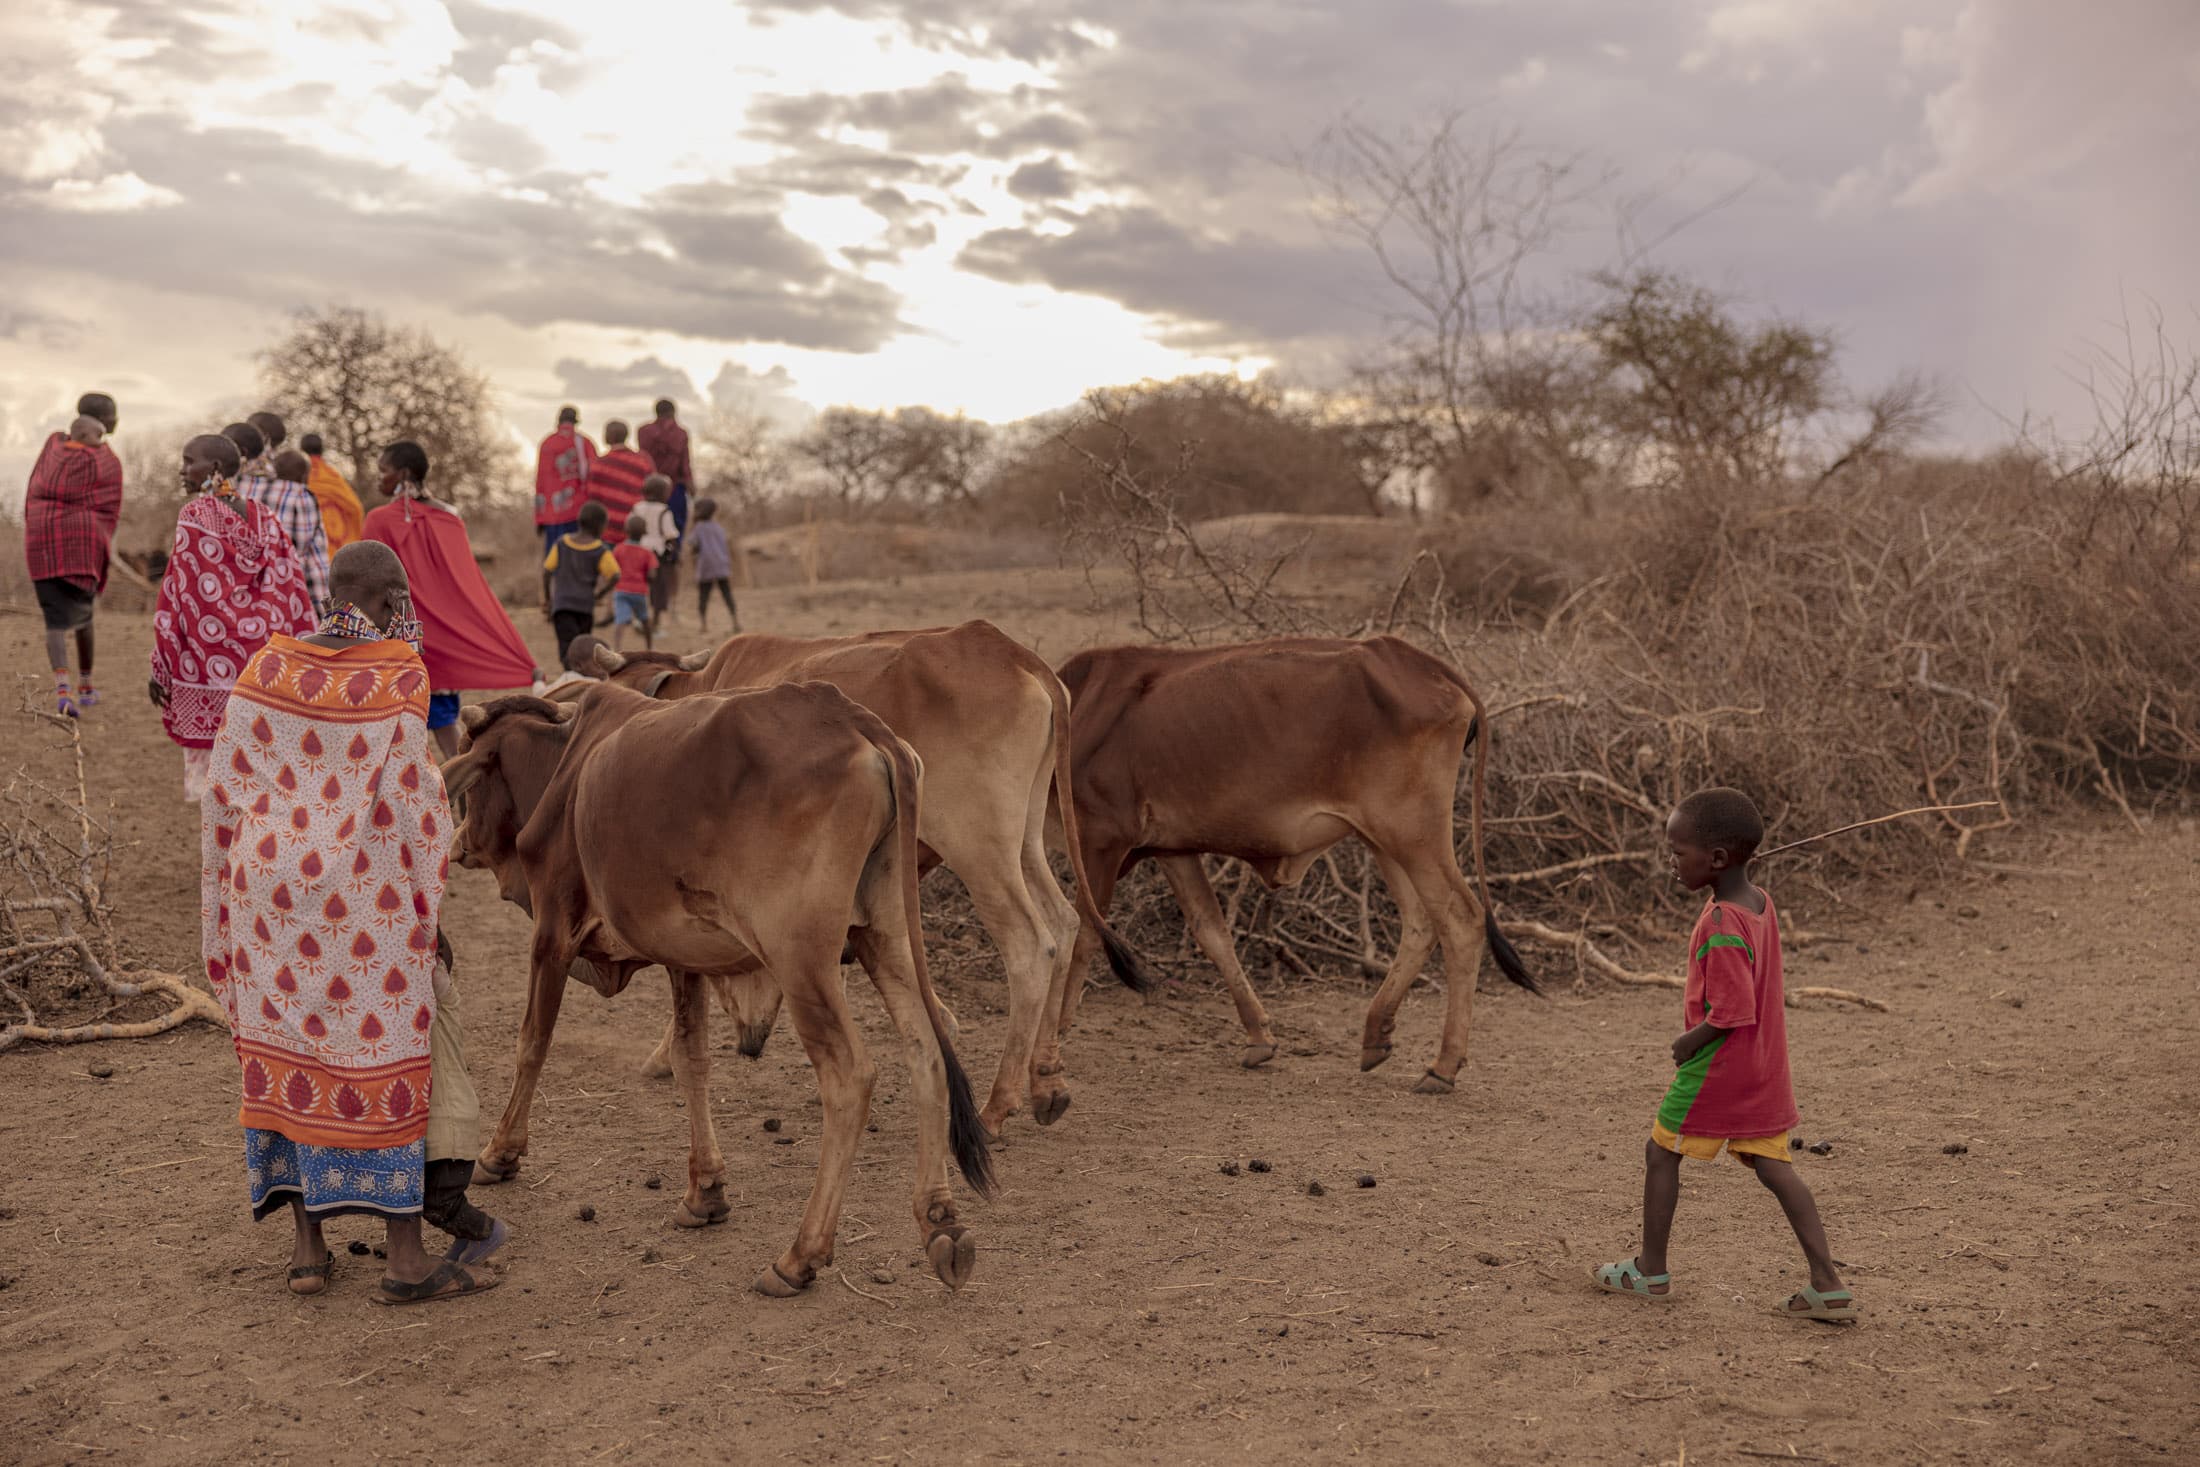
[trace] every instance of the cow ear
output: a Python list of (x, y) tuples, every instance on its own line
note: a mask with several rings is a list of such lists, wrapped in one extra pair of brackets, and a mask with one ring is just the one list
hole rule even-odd
[(468, 705), (461, 709), (459, 715), (459, 724), (469, 734), (478, 734), (489, 720), (486, 710), (481, 705)]
[(687, 672), (697, 672), (707, 666), (714, 654), (708, 650), (694, 652), (681, 657), (678, 662), (679, 670)]
[(555, 704), (553, 711), (553, 721), (559, 723), (568, 723), (573, 719), (581, 704), (576, 700)]
[(485, 751), (472, 751), (459, 756), (442, 766), (442, 775), (447, 799), (453, 802), (460, 800), (482, 777), (487, 771), (489, 757)]
[(598, 644), (594, 654), (597, 667), (607, 674), (615, 674), (626, 666), (627, 659), (621, 654), (608, 647)]

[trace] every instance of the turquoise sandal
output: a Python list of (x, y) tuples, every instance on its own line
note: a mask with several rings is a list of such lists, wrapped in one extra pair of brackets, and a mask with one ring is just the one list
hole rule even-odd
[(1660, 1301), (1670, 1299), (1671, 1293), (1652, 1293), (1651, 1286), (1670, 1285), (1671, 1274), (1647, 1275), (1640, 1270), (1638, 1259), (1631, 1258), (1625, 1261), (1606, 1264), (1594, 1271), (1592, 1278), (1597, 1287), (1606, 1291)]
[[(1782, 1305), (1781, 1312), (1793, 1318), (1836, 1324), (1854, 1323), (1859, 1313), (1850, 1290), (1841, 1289), (1822, 1292), (1807, 1286)], [(1800, 1310), (1792, 1307), (1798, 1298), (1808, 1306)]]

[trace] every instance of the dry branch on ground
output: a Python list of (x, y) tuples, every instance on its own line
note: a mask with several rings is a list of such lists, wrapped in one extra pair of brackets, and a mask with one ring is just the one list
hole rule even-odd
[[(5, 870), (6, 896), (0, 899), (0, 997), (16, 1017), (0, 1029), (0, 1052), (25, 1042), (64, 1043), (153, 1036), (197, 1018), (227, 1027), (221, 1005), (180, 976), (125, 964), (120, 958), (105, 889), (112, 835), (91, 813), (80, 730), (74, 721), (27, 709), (24, 716), (63, 734), (72, 763), (73, 789), (55, 790), (20, 769), (0, 793), (0, 868)], [(90, 1022), (46, 1023), (34, 994), (57, 992), (61, 1000), (107, 999), (105, 1013)], [(164, 999), (169, 1006), (152, 1017), (110, 1023), (105, 1016), (146, 997)]]

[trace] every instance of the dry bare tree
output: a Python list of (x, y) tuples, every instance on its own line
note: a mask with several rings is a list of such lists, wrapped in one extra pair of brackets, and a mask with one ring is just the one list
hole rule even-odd
[[(1584, 154), (1537, 147), (1512, 128), (1482, 128), (1463, 110), (1450, 108), (1421, 123), (1386, 130), (1349, 116), (1327, 129), (1300, 162), (1322, 226), (1368, 250), (1389, 290), (1387, 343), (1356, 372), (1355, 389), (1366, 402), (1362, 443), (1381, 473), (1397, 481), (1416, 514), (1433, 486), (1486, 497), (1533, 476), (1578, 493), (1596, 466), (1589, 421), (1577, 410), (1586, 360), (1558, 284), (1560, 250), (1613, 177)], [(1495, 474), (1472, 470), (1494, 454), (1517, 459)]]
[(372, 491), (380, 454), (391, 442), (406, 439), (420, 443), (431, 459), (436, 494), (461, 504), (497, 497), (511, 488), (520, 460), (498, 420), (489, 380), (457, 353), (418, 328), (392, 324), (377, 314), (347, 306), (298, 311), (287, 334), (260, 354), (260, 382), (266, 405), (286, 418), (293, 438), (317, 431), (358, 487)]

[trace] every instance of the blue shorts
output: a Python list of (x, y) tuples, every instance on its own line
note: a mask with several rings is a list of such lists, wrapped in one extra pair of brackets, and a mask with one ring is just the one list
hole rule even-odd
[(647, 624), (650, 616), (650, 601), (647, 593), (620, 592), (614, 594), (614, 625), (622, 627), (632, 624)]
[(460, 709), (460, 695), (452, 692), (432, 692), (429, 700), (427, 716), (427, 728), (432, 731), (451, 726), (457, 722)]

